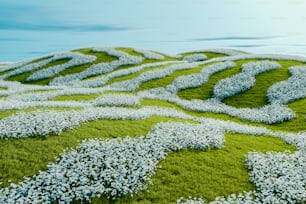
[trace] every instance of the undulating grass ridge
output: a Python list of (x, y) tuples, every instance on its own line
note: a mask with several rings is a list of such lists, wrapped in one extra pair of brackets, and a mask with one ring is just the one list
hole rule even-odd
[[(0, 66), (0, 203), (57, 203), (181, 203), (180, 198), (201, 198), (200, 203), (217, 201), (222, 196), (229, 202), (238, 202), (233, 198), (227, 198), (230, 194), (255, 203), (276, 202), (301, 203), (306, 202), (306, 182), (304, 178), (306, 155), (306, 58), (286, 56), (249, 54), (242, 51), (219, 49), (206, 50), (170, 55), (156, 51), (123, 47), (92, 47), (51, 55), (26, 62)], [(264, 186), (262, 177), (279, 165), (279, 170), (287, 173), (276, 175), (274, 183), (267, 183), (275, 188), (274, 192), (269, 192), (269, 201), (264, 200)], [(278, 97), (286, 97), (286, 102), (279, 102)], [(289, 191), (291, 183), (297, 183), (293, 190)], [(288, 166), (292, 167), (292, 172), (285, 171)], [(48, 77), (41, 77), (39, 73), (46, 73)], [(274, 162), (273, 165), (257, 161)], [(255, 173), (258, 169), (267, 173)], [(252, 198), (242, 192), (248, 192)], [(227, 63), (233, 66), (223, 66)]]

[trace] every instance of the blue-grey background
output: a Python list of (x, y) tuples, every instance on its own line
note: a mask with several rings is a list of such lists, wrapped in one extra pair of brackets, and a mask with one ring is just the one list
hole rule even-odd
[(173, 53), (210, 48), (231, 48), (260, 53), (278, 53), (306, 55), (306, 1), (300, 0), (150, 0), (49, 0), (0, 0), (0, 61), (18, 61), (36, 57), (52, 52), (69, 50), (77, 48), (93, 46), (129, 46), (155, 50), (169, 53)]

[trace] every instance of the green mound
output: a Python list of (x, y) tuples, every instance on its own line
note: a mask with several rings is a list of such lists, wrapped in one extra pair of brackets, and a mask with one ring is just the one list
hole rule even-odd
[[(181, 197), (201, 197), (206, 201), (211, 201), (220, 196), (226, 196), (256, 189), (256, 185), (250, 181), (245, 163), (248, 152), (272, 152), (297, 151), (297, 145), (285, 138), (292, 135), (296, 136), (306, 131), (306, 58), (293, 56), (263, 55), (245, 53), (241, 51), (217, 49), (190, 52), (177, 55), (170, 55), (154, 51), (122, 47), (97, 48), (79, 49), (64, 53), (59, 53), (20, 63), (5, 65), (0, 65), (0, 128), (2, 132), (0, 136), (0, 189), (8, 187), (11, 182), (16, 183), (24, 181), (24, 177), (33, 177), (41, 171), (48, 171), (48, 163), (56, 163), (65, 149), (76, 148), (85, 140), (95, 138), (108, 139), (145, 136), (149, 134), (153, 126), (168, 121), (196, 124), (211, 122), (211, 128), (224, 128), (225, 141), (222, 148), (211, 148), (204, 150), (189, 148), (168, 153), (165, 159), (157, 163), (160, 167), (152, 177), (153, 182), (147, 189), (136, 192), (131, 198), (130, 194), (118, 196), (113, 201), (104, 195), (98, 196), (93, 194), (91, 203), (174, 203)], [(66, 119), (67, 125), (58, 131), (52, 131), (51, 118), (35, 119), (17, 123), (19, 115), (36, 114), (46, 114), (53, 110), (56, 118), (57, 113), (74, 113)], [(130, 110), (152, 109), (157, 107), (162, 109), (151, 115), (145, 112), (143, 118), (128, 116)], [(114, 118), (108, 115), (117, 114), (117, 108), (128, 115)], [(78, 118), (82, 111), (88, 111), (87, 119)], [(94, 116), (105, 110), (108, 117)], [(38, 128), (44, 128), (46, 133), (41, 134)], [(29, 130), (21, 127), (29, 123)], [(79, 122), (69, 126), (70, 121)], [(170, 116), (167, 111), (177, 113)], [(257, 128), (265, 133), (257, 133)], [(72, 203), (82, 203), (75, 199)], [(11, 127), (16, 121), (16, 127)]]

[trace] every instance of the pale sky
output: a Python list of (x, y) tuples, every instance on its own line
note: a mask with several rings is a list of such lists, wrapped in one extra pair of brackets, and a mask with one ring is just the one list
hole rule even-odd
[(221, 47), (239, 49), (252, 52), (265, 53), (278, 53), (301, 54), (306, 55), (306, 1), (300, 0), (173, 0), (156, 0), (152, 1), (138, 0), (57, 0), (50, 1), (44, 0), (0, 0), (0, 61), (18, 61), (37, 57), (51, 52), (71, 50), (77, 48), (95, 46), (126, 46), (137, 47), (170, 53), (179, 53), (179, 52)]

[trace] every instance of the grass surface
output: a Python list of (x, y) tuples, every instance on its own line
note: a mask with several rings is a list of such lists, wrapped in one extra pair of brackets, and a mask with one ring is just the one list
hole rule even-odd
[[(249, 181), (248, 173), (244, 164), (247, 153), (253, 151), (263, 152), (272, 151), (296, 150), (292, 146), (285, 144), (282, 140), (266, 136), (259, 137), (240, 134), (227, 133), (224, 148), (202, 151), (190, 149), (178, 152), (170, 153), (165, 160), (160, 163), (161, 167), (153, 178), (154, 185), (148, 188), (149, 192), (144, 191), (132, 198), (128, 197), (120, 198), (114, 202), (103, 198), (95, 198), (93, 203), (174, 203), (178, 198), (191, 196), (202, 197), (208, 202), (218, 196), (224, 196), (254, 189), (254, 187)], [(179, 119), (153, 116), (143, 120), (100, 120), (87, 122), (76, 128), (64, 131), (59, 136), (53, 135), (46, 137), (37, 136), (23, 139), (16, 139), (0, 140), (0, 183), (0, 187), (9, 186), (8, 180), (15, 182), (22, 181), (24, 176), (33, 176), (41, 170), (45, 170), (49, 162), (53, 162), (65, 148), (75, 148), (83, 139), (94, 138), (110, 138), (146, 135), (152, 126), (160, 122), (171, 121), (187, 121)], [(289, 76), (288, 67), (298, 65), (305, 65), (305, 63), (294, 61), (276, 60), (282, 65), (281, 69), (267, 72), (256, 76), (256, 85), (247, 91), (225, 99), (224, 103), (238, 108), (249, 107), (257, 108), (267, 104), (266, 91), (272, 85), (280, 81), (287, 80)], [(296, 119), (278, 124), (270, 125), (246, 121), (224, 114), (219, 114), (208, 112), (203, 113), (185, 110), (172, 103), (157, 100), (143, 99), (140, 106), (157, 106), (174, 108), (194, 116), (212, 118), (237, 122), (243, 124), (269, 128), (276, 131), (284, 131), (293, 132), (306, 131), (306, 98), (289, 103), (288, 107), (296, 112)], [(237, 66), (227, 70), (212, 75), (206, 83), (199, 87), (182, 90), (177, 94), (183, 99), (207, 99), (212, 97), (213, 89), (218, 82), (226, 77), (230, 77), (241, 72), (241, 65), (248, 62), (261, 61), (256, 59), (236, 61)], [(169, 76), (159, 79), (152, 80), (141, 84), (137, 91), (167, 86), (172, 83), (174, 79), (180, 76), (198, 73), (213, 63), (190, 69), (175, 71)], [(90, 64), (72, 67), (56, 75), (55, 77), (81, 72), (94, 64), (116, 60), (117, 58), (102, 52), (93, 52), (91, 47), (73, 51), (96, 56), (97, 60)], [(49, 100), (63, 101), (68, 100), (83, 101), (92, 100), (104, 94), (114, 94), (123, 92), (104, 92), (86, 95), (80, 94), (59, 96)], [(164, 69), (170, 65), (166, 65), (145, 69), (133, 74), (112, 79), (106, 84), (132, 79), (150, 70)], [(206, 54), (209, 59), (226, 55), (209, 52), (184, 52), (183, 57), (192, 54), (201, 53)], [(23, 81), (34, 72), (9, 77), (9, 80)], [(0, 111), (0, 119), (7, 117), (21, 111), (17, 110)], [(132, 49), (121, 47), (117, 49), (135, 56), (144, 56)], [(61, 111), (74, 109), (54, 108), (30, 108), (22, 111), (49, 110), (56, 110)], [(70, 59), (62, 59), (48, 64), (38, 70), (67, 62)], [(54, 77), (29, 83), (44, 85), (48, 84)], [(155, 62), (180, 59), (165, 57), (165, 60), (144, 60), (143, 63)], [(125, 65), (117, 68), (116, 70), (128, 68), (132, 65)], [(87, 78), (89, 79), (101, 77), (100, 75)], [(124, 94), (137, 94), (135, 91)], [(42, 91), (31, 91), (30, 93), (37, 93)]]
[[(227, 134), (226, 138), (225, 147), (219, 150), (212, 149), (207, 151), (191, 150), (186, 150), (178, 152), (170, 153), (165, 160), (159, 164), (163, 167), (158, 170), (156, 174), (153, 178), (153, 185), (148, 188), (149, 192), (145, 192), (132, 198), (127, 198), (119, 199), (116, 203), (175, 203), (178, 198), (191, 196), (202, 197), (207, 201), (211, 201), (216, 197), (221, 195), (225, 196), (233, 193), (237, 193), (255, 189), (248, 179), (248, 174), (245, 168), (244, 162), (246, 158), (246, 154), (251, 151), (263, 152), (272, 151), (283, 151), (287, 149), (294, 151), (294, 148), (287, 145), (281, 140), (269, 137), (262, 137), (250, 136), (239, 134)], [(105, 200), (99, 201), (97, 198), (94, 203), (104, 203)]]
[[(21, 74), (20, 74), (6, 78), (8, 79), (6, 80), (17, 81), (24, 83), (31, 83), (43, 85), (45, 85), (48, 83), (45, 83), (46, 80), (39, 80), (34, 82), (30, 82), (26, 81), (26, 78), (32, 75), (34, 72), (45, 69), (49, 67), (58, 65), (66, 63), (71, 60), (69, 59), (61, 59), (48, 63), (47, 65), (43, 66), (40, 68), (33, 71), (28, 72)], [(50, 80), (48, 79), (47, 79), (48, 82)]]
[(47, 138), (43, 137), (34, 137), (15, 140), (16, 139), (0, 140), (0, 181), (4, 183), (0, 187), (7, 186), (8, 184), (7, 180), (11, 180), (14, 182), (19, 182), (23, 180), (23, 176), (32, 176), (38, 173), (38, 171), (46, 169), (46, 165), (50, 162), (54, 161), (54, 157), (57, 157), (65, 148), (69, 148), (77, 146), (81, 140), (92, 138), (107, 138), (124, 137), (128, 135), (132, 137), (142, 135), (146, 135), (152, 126), (162, 121), (184, 121), (182, 120), (173, 119), (162, 117), (153, 116), (147, 119), (130, 121), (132, 120), (101, 120), (88, 122), (77, 128), (65, 131), (60, 136), (51, 135)]

